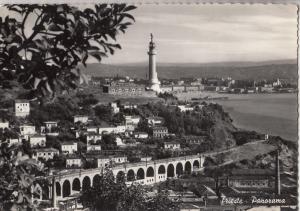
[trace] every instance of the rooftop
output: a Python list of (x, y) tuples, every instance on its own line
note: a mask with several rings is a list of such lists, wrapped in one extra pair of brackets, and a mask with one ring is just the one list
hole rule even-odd
[(29, 101), (25, 99), (17, 99), (16, 98), (15, 103), (29, 103)]
[(232, 171), (232, 175), (274, 175), (274, 171), (273, 171), (269, 169), (233, 169)]
[(88, 117), (88, 115), (76, 115), (73, 117)]
[(162, 126), (161, 126), (156, 126), (151, 129), (156, 130), (165, 130), (169, 128)]
[(61, 145), (71, 145), (78, 144), (76, 142), (62, 142)]
[(164, 145), (171, 144), (175, 145), (173, 144), (179, 144), (181, 143), (174, 141), (170, 141), (172, 142), (164, 142)]
[(258, 175), (252, 174), (254, 175), (234, 175), (229, 177), (229, 180), (265, 180), (270, 179), (270, 175)]
[(65, 158), (68, 159), (82, 159), (79, 155), (73, 154), (69, 155)]
[(38, 152), (36, 151), (41, 152), (58, 152), (60, 151), (54, 148), (39, 148), (41, 149), (37, 149), (33, 150), (35, 151)]

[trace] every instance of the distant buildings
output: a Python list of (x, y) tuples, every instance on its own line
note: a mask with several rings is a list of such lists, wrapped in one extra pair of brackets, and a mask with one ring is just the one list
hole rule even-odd
[(238, 188), (268, 188), (272, 187), (272, 182), (274, 179), (273, 174), (274, 176), (274, 173), (267, 170), (259, 169), (237, 169), (232, 171), (232, 175), (228, 177), (228, 181), (227, 182), (229, 187)]
[(91, 143), (89, 142), (95, 143), (97, 141), (102, 139), (102, 135), (94, 132), (88, 132), (86, 136), (87, 142)]
[(101, 145), (99, 144), (87, 144), (87, 152), (94, 151), (101, 151)]
[(111, 105), (110, 106), (112, 109), (113, 114), (116, 114), (120, 112), (120, 108), (118, 107), (117, 103), (113, 102), (109, 104)]
[(61, 150), (63, 154), (72, 154), (78, 151), (77, 144), (77, 142), (63, 142), (65, 143), (61, 143)]
[(74, 168), (82, 167), (83, 164), (82, 159), (82, 158), (76, 155), (71, 155), (67, 157), (66, 160), (66, 166), (67, 168), (74, 167), (72, 168), (76, 167)]
[(75, 116), (74, 117), (74, 123), (80, 122), (83, 123), (87, 123), (88, 121), (88, 116), (84, 115), (77, 115)]
[(57, 124), (59, 124), (55, 121), (46, 121), (48, 122), (44, 122), (45, 127), (47, 131), (51, 132), (54, 128), (57, 128)]
[(103, 93), (105, 93), (115, 95), (142, 95), (145, 91), (145, 86), (132, 83), (121, 83), (111, 82), (110, 84), (104, 85), (103, 86)]
[(180, 148), (180, 143), (176, 142), (164, 142), (164, 149), (175, 150), (181, 149)]
[(36, 134), (34, 135), (29, 137), (29, 142), (32, 148), (33, 147), (39, 146), (41, 147), (45, 147), (46, 145), (46, 136), (44, 135), (40, 135)]
[(118, 155), (114, 155), (112, 156), (98, 157), (97, 160), (97, 167), (100, 168), (104, 168), (110, 165), (125, 163), (127, 162), (127, 157), (125, 156)]
[(180, 111), (181, 112), (193, 111), (194, 109), (194, 107), (187, 105), (177, 105), (177, 107)]
[(34, 159), (38, 159), (41, 158), (47, 161), (48, 160), (49, 160), (53, 159), (55, 155), (59, 155), (59, 150), (52, 148), (40, 148), (42, 149), (38, 149), (34, 150), (33, 157)]
[(135, 109), (138, 107), (136, 106), (138, 105), (129, 103), (125, 103), (121, 105), (121, 108), (124, 109)]
[(164, 123), (164, 119), (163, 117), (153, 116), (155, 117), (150, 117), (146, 118), (146, 120), (148, 124), (150, 127), (155, 126), (159, 126), (163, 124)]
[(9, 122), (7, 121), (3, 121), (1, 122), (0, 123), (0, 129), (10, 128), (9, 127)]
[(135, 132), (134, 134), (134, 138), (139, 139), (147, 139), (149, 137), (148, 133), (144, 132)]
[(106, 134), (115, 133), (113, 134), (125, 133), (126, 129), (126, 126), (124, 125), (116, 125), (118, 126), (104, 127), (99, 127), (98, 129), (98, 133), (100, 134), (104, 134), (102, 133)]
[(34, 125), (24, 125), (26, 124), (20, 126), (20, 131), (21, 137), (22, 135), (24, 139), (28, 140), (30, 136), (35, 135), (36, 133), (36, 129)]
[(166, 127), (159, 126), (161, 127), (156, 126), (158, 127), (152, 127), (152, 134), (153, 138), (163, 138), (168, 135), (168, 128)]
[(126, 130), (132, 131), (136, 130), (135, 129), (138, 125), (141, 119), (141, 117), (139, 116), (125, 116), (125, 122)]
[(30, 105), (29, 101), (25, 100), (24, 100), (19, 99), (15, 100), (15, 116), (18, 117), (25, 117), (29, 115), (30, 113)]

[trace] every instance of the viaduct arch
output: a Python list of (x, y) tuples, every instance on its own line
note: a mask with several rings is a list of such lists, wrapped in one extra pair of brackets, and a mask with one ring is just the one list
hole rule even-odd
[[(139, 183), (143, 185), (150, 185), (164, 181), (168, 178), (175, 178), (185, 174), (189, 174), (196, 171), (199, 171), (203, 169), (204, 157), (199, 155), (191, 155), (193, 156), (188, 156), (165, 159), (151, 161), (147, 162), (129, 163), (124, 164), (113, 167), (112, 171), (116, 181), (123, 179), (127, 184), (131, 184), (132, 182)], [(70, 196), (81, 191), (87, 190), (90, 186), (95, 186), (100, 183), (103, 169), (99, 168), (90, 169), (67, 172), (63, 172), (62, 174), (51, 176), (53, 185), (51, 186), (48, 194), (49, 198), (55, 198), (54, 201)]]

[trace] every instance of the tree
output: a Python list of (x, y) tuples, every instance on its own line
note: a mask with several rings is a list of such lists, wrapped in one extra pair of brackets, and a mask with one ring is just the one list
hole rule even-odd
[(0, 173), (0, 210), (37, 210), (39, 204), (35, 201), (32, 201), (32, 197), (36, 194), (40, 194), (34, 191), (33, 186), (37, 183), (36, 176), (43, 176), (43, 169), (39, 162), (31, 159), (25, 154), (23, 150), (22, 145), (17, 146), (13, 146), (9, 148), (5, 142), (0, 145)]
[[(16, 80), (25, 88), (30, 89), (35, 96), (45, 96), (49, 94), (53, 96), (58, 89), (63, 90), (76, 87), (78, 79), (83, 79), (78, 65), (82, 63), (85, 67), (89, 56), (101, 62), (102, 58), (114, 54), (115, 49), (121, 49), (121, 47), (116, 41), (116, 36), (121, 32), (125, 33), (125, 31), (128, 27), (134, 21), (134, 17), (128, 12), (136, 8), (135, 6), (123, 4), (99, 4), (94, 6), (94, 8), (86, 8), (81, 10), (76, 7), (65, 4), (60, 5), (14, 4), (4, 6), (9, 10), (10, 14), (18, 14), (14, 17), (6, 16), (5, 18), (0, 17), (0, 81), (7, 83)], [(21, 19), (16, 19), (19, 15)], [(33, 18), (34, 22), (30, 22)]]
[(84, 191), (80, 199), (84, 207), (88, 207), (92, 210), (103, 211), (111, 210), (112, 211), (116, 210), (118, 201), (119, 201), (120, 194), (124, 188), (126, 188), (125, 182), (115, 182), (115, 180), (112, 171), (106, 169), (99, 182), (91, 187)]
[(145, 210), (150, 211), (171, 211), (178, 210), (178, 205), (168, 198), (168, 194), (169, 195), (167, 190), (163, 190), (159, 189), (157, 193), (154, 197), (149, 197), (146, 204), (147, 209)]
[[(4, 5), (12, 16), (0, 17), (0, 85), (7, 88), (12, 84), (17, 83), (30, 91), (30, 97), (38, 97), (41, 101), (48, 95), (55, 97), (56, 91), (67, 90), (77, 87), (79, 81), (83, 76), (78, 65), (81, 64), (86, 67), (87, 60), (91, 57), (99, 61), (104, 57), (114, 54), (114, 50), (122, 48), (115, 40), (119, 32), (125, 33), (126, 28), (133, 23), (134, 17), (128, 13), (137, 7), (124, 4), (102, 4), (81, 10), (75, 7), (67, 5), (49, 5), (25, 4), (15, 5)], [(31, 200), (33, 195), (32, 188), (37, 182), (37, 177), (43, 174), (43, 170), (38, 162), (28, 158), (21, 146), (9, 146), (4, 143), (0, 143), (0, 210), (34, 210), (39, 206)], [(49, 117), (70, 121), (70, 113), (56, 113), (54, 108), (49, 106)], [(39, 121), (45, 121), (38, 112)], [(33, 117), (31, 121), (37, 121)]]
[(111, 170), (107, 169), (104, 172), (104, 173), (99, 182), (85, 191), (83, 193), (80, 199), (84, 207), (88, 207), (92, 210), (103, 211), (143, 211), (147, 210), (152, 211), (167, 211), (176, 210), (176, 206), (174, 202), (169, 199), (166, 191), (159, 190), (157, 194), (153, 197), (147, 196), (146, 191), (141, 185), (137, 184), (132, 184), (127, 187), (125, 183), (125, 175), (121, 174), (118, 178), (116, 182)]

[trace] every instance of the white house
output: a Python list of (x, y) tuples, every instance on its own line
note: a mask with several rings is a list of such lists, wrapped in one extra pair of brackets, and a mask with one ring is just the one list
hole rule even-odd
[(115, 139), (117, 146), (125, 146), (125, 144), (121, 138), (120, 137), (116, 137), (116, 141)]
[(18, 138), (12, 139), (13, 138), (9, 139), (8, 140), (8, 145), (10, 146), (18, 144), (21, 144), (22, 143), (22, 139)]
[(28, 137), (36, 134), (36, 130), (35, 126), (31, 125), (21, 125), (20, 128), (20, 134), (27, 140), (30, 138)]
[(63, 142), (65, 143), (61, 143), (61, 151), (65, 154), (72, 154), (76, 152), (77, 152), (78, 148), (77, 147), (77, 143), (75, 142)]
[(122, 105), (123, 109), (136, 109), (137, 107), (137, 105), (135, 104), (126, 103)]
[(55, 121), (46, 121), (48, 122), (44, 122), (44, 124), (48, 132), (53, 132), (51, 131), (55, 128), (57, 128), (57, 124), (59, 124)]
[(87, 128), (87, 132), (90, 133), (98, 133), (98, 127), (96, 126), (90, 126), (88, 127)]
[(101, 134), (106, 133), (111, 134), (109, 133), (114, 133), (115, 129), (115, 127), (99, 127), (98, 129), (98, 133)]
[(99, 134), (92, 132), (88, 132), (86, 136), (86, 139), (88, 143), (91, 143), (92, 140), (94, 144), (97, 140), (101, 140), (102, 139), (102, 135), (100, 134)]
[(117, 125), (119, 126), (109, 127), (100, 127), (98, 128), (99, 132), (99, 134), (106, 133), (110, 134), (111, 133), (119, 134), (121, 133), (125, 133), (126, 129), (126, 126), (124, 125)]
[(144, 162), (148, 162), (152, 160), (152, 157), (148, 156), (144, 157), (141, 157), (141, 161)]
[(89, 144), (87, 146), (87, 152), (94, 151), (101, 151), (101, 145)]
[(81, 167), (83, 163), (81, 158), (78, 156), (70, 156), (66, 158), (66, 166), (67, 168), (72, 167)]
[(177, 105), (177, 107), (180, 111), (181, 112), (193, 111), (194, 109), (194, 108), (188, 105)]
[(83, 123), (87, 123), (88, 121), (88, 116), (84, 115), (77, 115), (75, 116), (74, 117), (74, 123), (79, 122)]
[(126, 129), (131, 131), (135, 130), (135, 129), (140, 121), (141, 117), (140, 119), (140, 116), (125, 116), (125, 123)]
[(97, 166), (100, 168), (104, 168), (110, 164), (114, 165), (115, 164), (125, 163), (127, 162), (127, 158), (126, 156), (122, 156), (114, 155), (115, 156), (111, 156), (99, 157), (97, 159)]
[(44, 147), (46, 146), (46, 136), (44, 135), (31, 135), (33, 136), (29, 136), (29, 142), (32, 148), (33, 147), (37, 146)]
[(16, 99), (18, 100), (15, 100), (15, 116), (18, 117), (25, 117), (29, 115), (30, 113), (30, 105), (29, 101), (20, 99)]
[(21, 125), (20, 127), (20, 131), (21, 135), (32, 135), (36, 134), (36, 131), (35, 126), (31, 125)]
[(138, 139), (147, 139), (149, 137), (148, 133), (144, 132), (135, 132), (134, 135), (135, 138)]
[(176, 150), (180, 149), (180, 144), (176, 142), (164, 142), (164, 149)]
[(53, 159), (55, 155), (59, 155), (59, 150), (52, 148), (44, 148), (36, 150), (35, 150), (33, 154), (33, 158), (35, 159), (42, 158), (46, 160), (46, 161), (50, 159)]
[(2, 129), (9, 128), (9, 122), (7, 121), (2, 121), (4, 122), (0, 122), (0, 128)]
[(113, 102), (111, 104), (110, 102), (111, 109), (112, 107), (113, 114), (116, 114), (120, 112), (120, 109), (117, 105), (117, 103)]
[(150, 117), (146, 118), (147, 122), (149, 126), (159, 126), (163, 124), (164, 120), (162, 117), (154, 116), (155, 117)]

